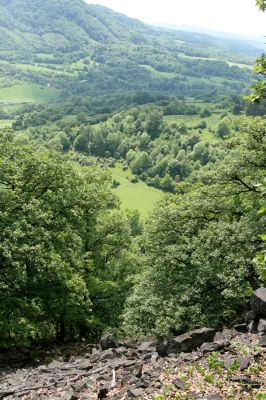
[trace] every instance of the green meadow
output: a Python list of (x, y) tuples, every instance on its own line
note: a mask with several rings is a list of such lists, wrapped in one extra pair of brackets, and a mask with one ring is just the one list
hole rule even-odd
[(114, 168), (109, 168), (113, 178), (121, 184), (116, 188), (112, 190), (116, 193), (119, 198), (121, 202), (121, 209), (125, 210), (127, 209), (132, 210), (136, 209), (140, 212), (142, 217), (145, 218), (152, 209), (156, 203), (158, 201), (162, 198), (163, 192), (155, 188), (148, 186), (146, 183), (142, 182), (133, 183), (130, 181), (133, 176), (129, 170), (123, 171), (122, 165), (118, 163)]
[(0, 129), (7, 127), (10, 127), (12, 125), (13, 121), (14, 120), (0, 120)]
[(158, 71), (151, 66), (149, 65), (143, 64), (139, 65), (139, 66), (145, 69), (151, 73), (154, 77), (161, 78), (166, 78), (170, 79), (175, 77), (178, 75), (174, 72), (164, 72)]
[(0, 89), (0, 104), (12, 104), (23, 103), (44, 102), (53, 101), (57, 100), (60, 94), (60, 90), (54, 88), (48, 87), (44, 87), (37, 84), (29, 83), (24, 83), (22, 84), (16, 84), (12, 86)]

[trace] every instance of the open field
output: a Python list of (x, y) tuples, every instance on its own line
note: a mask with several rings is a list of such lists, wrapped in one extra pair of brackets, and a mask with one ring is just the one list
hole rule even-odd
[(0, 129), (7, 127), (10, 127), (12, 125), (13, 121), (14, 120), (0, 120)]
[(37, 84), (22, 83), (24, 84), (18, 84), (5, 88), (0, 89), (0, 104), (11, 104), (26, 103), (56, 101), (60, 94), (60, 90), (54, 88), (48, 87), (43, 87)]
[[(199, 60), (216, 61), (222, 61), (221, 59), (210, 57), (206, 57), (190, 56), (183, 53), (179, 53), (179, 56), (184, 59)], [(230, 67), (233, 66), (240, 67), (238, 68), (243, 68), (252, 69), (253, 66), (249, 64), (238, 63), (236, 62), (232, 62), (225, 60), (224, 60)]]
[(141, 214), (141, 216), (145, 218), (152, 209), (157, 201), (161, 199), (163, 195), (162, 191), (147, 185), (143, 182), (131, 183), (130, 180), (133, 176), (129, 170), (123, 171), (121, 164), (117, 164), (115, 168), (109, 168), (113, 178), (114, 179), (120, 182), (120, 184), (117, 188), (113, 189), (121, 201), (121, 209), (125, 210), (126, 209), (132, 210), (137, 209)]
[[(141, 181), (134, 183), (130, 182), (130, 179), (134, 177), (130, 170), (123, 171), (123, 167), (121, 163), (117, 163), (114, 167), (108, 168), (109, 173), (110, 172), (112, 179), (117, 181), (121, 184), (116, 188), (112, 188), (113, 192), (117, 195), (121, 202), (120, 208), (123, 210), (137, 210), (141, 213), (141, 217), (145, 219), (158, 201), (164, 196), (164, 192), (158, 189), (152, 187)], [(77, 162), (73, 162), (73, 165), (77, 170), (81, 172), (84, 167), (80, 166)], [(96, 164), (96, 157), (90, 155), (89, 159)]]
[(154, 77), (161, 78), (168, 78), (170, 79), (175, 77), (178, 75), (174, 72), (164, 72), (158, 71), (151, 66), (149, 65), (138, 65), (141, 67), (145, 69), (151, 73), (152, 73)]

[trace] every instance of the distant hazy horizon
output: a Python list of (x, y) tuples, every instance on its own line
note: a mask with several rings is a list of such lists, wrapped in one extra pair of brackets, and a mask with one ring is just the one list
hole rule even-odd
[(157, 0), (156, 3), (149, 0), (85, 0), (87, 3), (103, 5), (128, 16), (150, 24), (161, 25), (188, 25), (211, 30), (245, 35), (258, 36), (262, 36), (266, 35), (266, 13), (259, 11), (255, 4), (255, 0), (174, 0)]

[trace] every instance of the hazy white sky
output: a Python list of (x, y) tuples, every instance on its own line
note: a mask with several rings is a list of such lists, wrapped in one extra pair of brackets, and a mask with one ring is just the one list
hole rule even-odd
[(248, 35), (266, 35), (266, 13), (259, 11), (255, 5), (256, 0), (154, 0), (86, 0), (87, 3), (100, 4), (125, 14), (131, 17), (139, 19), (147, 23), (156, 24), (166, 24), (189, 25), (202, 27), (213, 30), (228, 32), (240, 33)]

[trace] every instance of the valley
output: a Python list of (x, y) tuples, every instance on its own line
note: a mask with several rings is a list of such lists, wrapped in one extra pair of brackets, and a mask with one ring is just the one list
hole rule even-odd
[[(105, 7), (77, 0), (0, 0), (0, 357), (0, 399), (115, 399), (139, 398), (152, 400), (193, 399), (265, 399), (265, 308), (266, 264), (265, 253), (266, 73), (265, 46), (228, 34), (222, 36), (149, 25)], [(265, 0), (258, 0), (257, 5), (263, 13), (266, 9)]]

